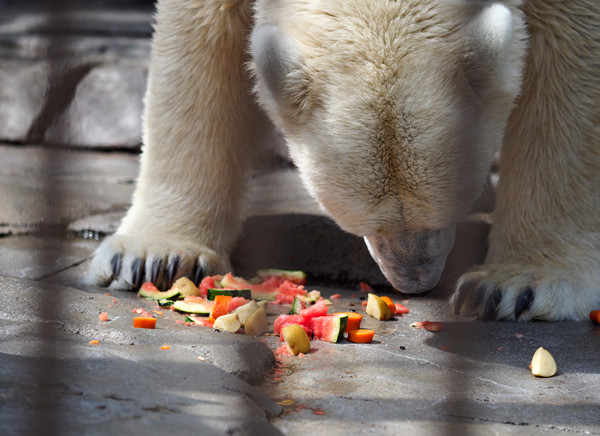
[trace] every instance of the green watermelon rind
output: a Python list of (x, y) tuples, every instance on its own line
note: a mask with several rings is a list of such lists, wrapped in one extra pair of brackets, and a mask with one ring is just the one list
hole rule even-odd
[(182, 300), (178, 300), (171, 306), (176, 310), (180, 312), (186, 313), (190, 313), (208, 316), (210, 315), (212, 308), (211, 306), (205, 305), (201, 303), (187, 302)]
[[(333, 315), (332, 319), (336, 321), (335, 323), (335, 327), (332, 328), (328, 335), (323, 335), (322, 340), (333, 343), (338, 343), (343, 339), (345, 330), (347, 325), (348, 317), (349, 316), (341, 314)], [(328, 314), (324, 316), (329, 316)]]
[(148, 290), (141, 287), (137, 294), (147, 299), (154, 300), (161, 300), (166, 299), (171, 300), (176, 298), (180, 296), (180, 291), (176, 289), (169, 290), (165, 291), (156, 291)]
[(207, 300), (214, 300), (215, 296), (219, 295), (223, 295), (235, 297), (242, 297), (248, 299), (248, 300), (252, 298), (252, 293), (250, 289), (225, 289), (209, 288), (207, 291)]

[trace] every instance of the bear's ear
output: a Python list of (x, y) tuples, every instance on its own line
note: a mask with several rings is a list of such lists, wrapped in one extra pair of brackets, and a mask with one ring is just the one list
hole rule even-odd
[(264, 24), (254, 28), (251, 39), (251, 53), (253, 58), (255, 71), (257, 75), (259, 97), (264, 100), (264, 96), (260, 94), (266, 91), (271, 101), (275, 102), (281, 109), (286, 109), (295, 112), (305, 105), (308, 94), (308, 82), (298, 48), (295, 41), (290, 37), (282, 33), (276, 25)]
[(488, 89), (495, 88), (506, 81), (510, 81), (511, 73), (511, 60), (510, 56), (513, 40), (512, 12), (505, 6), (499, 3), (484, 3), (475, 6), (468, 27), (468, 35), (467, 52), (465, 59), (468, 80), (475, 90), (483, 92)]

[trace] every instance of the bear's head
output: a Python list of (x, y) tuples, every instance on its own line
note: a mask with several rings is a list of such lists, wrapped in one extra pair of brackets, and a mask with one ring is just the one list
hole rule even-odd
[(421, 292), (436, 286), (453, 242), (456, 223), (465, 216), (480, 193), (495, 154), (500, 150), (505, 125), (519, 90), (524, 46), (523, 23), (520, 14), (499, 3), (439, 1), (325, 1), (317, 7), (310, 2), (263, 2), (257, 7), (256, 26), (252, 34), (251, 47), (258, 100), (287, 139), (291, 154), (310, 193), (344, 230), (364, 237), (370, 252), (389, 281), (402, 292)]

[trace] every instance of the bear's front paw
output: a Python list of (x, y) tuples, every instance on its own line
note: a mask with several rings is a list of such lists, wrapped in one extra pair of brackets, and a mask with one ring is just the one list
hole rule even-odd
[(456, 290), (452, 298), (455, 314), (475, 314), (483, 320), (545, 320), (550, 321), (587, 319), (591, 310), (600, 308), (600, 278), (597, 273), (580, 273), (559, 268), (543, 267), (529, 267), (525, 265), (498, 265), (490, 264), (465, 274), (459, 279)]
[(227, 256), (221, 255), (207, 247), (167, 236), (129, 235), (115, 234), (105, 240), (95, 252), (87, 278), (88, 283), (101, 286), (108, 286), (112, 289), (119, 290), (137, 290), (145, 280), (152, 282), (160, 289), (164, 290), (169, 288), (174, 280), (183, 276), (190, 277), (197, 285), (204, 276), (225, 272), (231, 269)]

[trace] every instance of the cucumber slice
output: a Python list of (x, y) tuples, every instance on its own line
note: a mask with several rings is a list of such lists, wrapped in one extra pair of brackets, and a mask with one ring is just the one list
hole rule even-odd
[(173, 308), (178, 311), (186, 313), (190, 313), (203, 315), (208, 316), (210, 315), (212, 309), (212, 305), (208, 305), (200, 303), (192, 302), (186, 302), (182, 300), (178, 300), (173, 303)]
[(287, 313), (291, 315), (294, 314), (299, 314), (301, 309), (303, 309), (303, 306), (302, 301), (299, 297), (295, 297), (292, 303), (289, 312)]
[(208, 288), (207, 299), (210, 300), (214, 300), (215, 296), (220, 295), (224, 295), (234, 297), (241, 297), (245, 298), (249, 300), (252, 298), (250, 289), (224, 289)]
[(176, 289), (171, 289), (167, 291), (162, 292), (155, 289), (151, 289), (150, 287), (146, 287), (142, 286), (138, 292), (139, 295), (147, 299), (153, 300), (172, 299), (176, 298), (180, 295), (180, 291)]

